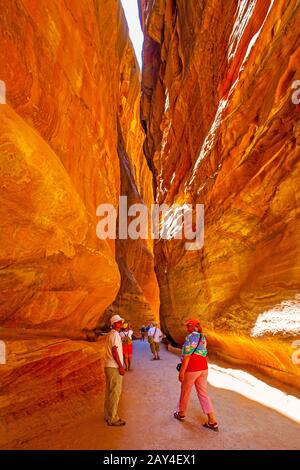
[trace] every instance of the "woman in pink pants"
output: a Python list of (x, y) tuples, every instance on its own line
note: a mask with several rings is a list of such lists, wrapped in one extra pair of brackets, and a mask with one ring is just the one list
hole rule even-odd
[(193, 385), (195, 386), (199, 401), (203, 411), (208, 416), (208, 422), (203, 426), (218, 432), (218, 424), (213, 409), (212, 403), (207, 393), (207, 381), (208, 371), (206, 341), (201, 329), (200, 322), (196, 319), (190, 319), (186, 324), (188, 334), (185, 340), (182, 351), (182, 362), (179, 377), (181, 384), (181, 392), (178, 406), (178, 410), (174, 413), (174, 417), (179, 420), (183, 420), (188, 406), (191, 392)]

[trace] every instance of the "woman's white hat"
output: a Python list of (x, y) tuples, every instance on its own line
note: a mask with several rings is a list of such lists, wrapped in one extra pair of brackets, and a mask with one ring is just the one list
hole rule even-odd
[(111, 324), (112, 325), (117, 322), (122, 321), (123, 321), (125, 320), (118, 315), (113, 315), (115, 316), (112, 316), (110, 320)]

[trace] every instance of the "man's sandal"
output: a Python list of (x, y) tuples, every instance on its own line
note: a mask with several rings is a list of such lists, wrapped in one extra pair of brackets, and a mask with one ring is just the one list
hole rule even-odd
[(208, 423), (210, 422), (203, 424), (203, 427), (210, 429), (216, 432), (219, 432), (218, 423), (214, 422), (216, 423)]
[(179, 412), (174, 412), (174, 418), (178, 420), (183, 421), (185, 418), (185, 416), (180, 415)]

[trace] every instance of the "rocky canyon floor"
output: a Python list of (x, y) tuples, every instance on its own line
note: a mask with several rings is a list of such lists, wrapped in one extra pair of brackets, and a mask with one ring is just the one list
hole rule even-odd
[[(146, 449), (152, 450), (173, 449), (237, 449), (300, 449), (300, 400), (277, 390), (259, 381), (249, 374), (210, 364), (209, 393), (213, 401), (220, 422), (220, 433), (215, 433), (200, 427), (203, 420), (195, 392), (192, 393), (190, 405), (185, 422), (177, 422), (172, 415), (177, 402), (180, 387), (175, 368), (179, 357), (162, 347), (161, 362), (151, 361), (148, 343), (137, 340), (134, 344), (134, 370), (125, 375), (120, 411), (121, 416), (126, 419), (127, 425), (123, 428), (109, 428), (103, 420), (101, 397), (93, 403), (88, 403), (86, 415), (78, 417), (63, 426), (57, 420), (57, 426), (41, 430), (32, 440), (14, 441), (14, 448), (21, 449), (111, 450)], [(247, 395), (252, 387), (255, 399), (248, 399)], [(271, 409), (276, 403), (279, 409)], [(263, 401), (265, 392), (267, 400)], [(235, 382), (235, 387), (230, 386)]]

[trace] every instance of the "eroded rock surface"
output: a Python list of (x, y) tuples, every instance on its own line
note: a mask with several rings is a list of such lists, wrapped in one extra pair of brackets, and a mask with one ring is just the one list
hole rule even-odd
[[(145, 313), (155, 319), (158, 314), (158, 287), (154, 271), (153, 248), (150, 242), (130, 247), (121, 266), (115, 240), (99, 240), (96, 234), (97, 223), (96, 208), (103, 203), (113, 204), (117, 210), (122, 188), (131, 199), (133, 188), (121, 179), (124, 170), (117, 142), (122, 140), (137, 198), (149, 205), (153, 202), (152, 177), (142, 150), (144, 135), (139, 117), (140, 101), (139, 71), (121, 4), (115, 0), (54, 1), (8, 0), (1, 3), (0, 26), (0, 79), (6, 84), (6, 104), (0, 104), (0, 191), (1, 195), (0, 268), (0, 338), (7, 343), (7, 364), (1, 367), (0, 413), (6, 442), (28, 438), (32, 428), (54, 429), (54, 409), (59, 403), (66, 407), (67, 416), (84, 411), (87, 402), (103, 390), (103, 353), (102, 342), (92, 345), (84, 342), (83, 331), (90, 331), (105, 319), (105, 311), (115, 300), (121, 287), (123, 297), (142, 306), (125, 316), (142, 325)], [(133, 289), (126, 279), (132, 279)]]
[[(182, 242), (159, 241), (155, 248), (156, 265), (161, 293), (161, 317), (165, 330), (178, 342), (182, 341), (184, 320), (190, 316), (199, 315), (210, 338), (211, 349), (240, 362), (257, 366), (291, 384), (300, 387), (299, 369), (291, 360), (291, 342), (300, 335), (299, 274), (300, 265), (299, 212), (300, 183), (299, 106), (292, 103), (292, 85), (300, 76), (300, 5), (296, 0), (280, 1), (265, 0), (261, 1), (214, 0), (202, 1), (140, 0), (141, 17), (145, 32), (142, 110), (142, 121), (147, 132), (146, 155), (154, 174), (157, 203), (203, 203), (205, 207), (205, 247), (197, 252), (187, 252)], [(287, 314), (286, 302), (293, 303), (293, 315)], [(258, 326), (269, 318), (269, 325)], [(252, 337), (260, 331), (260, 339)], [(259, 317), (268, 311), (267, 317)]]
[[(140, 195), (149, 205), (153, 201), (151, 175), (142, 152), (144, 136), (139, 119), (139, 72), (123, 11), (118, 2), (83, 2), (79, 4), (52, 2), (46, 7), (43, 1), (36, 4), (26, 0), (22, 2), (10, 2), (2, 9), (0, 58), (2, 63), (1, 78), (6, 84), (8, 105), (1, 105), (1, 219), (3, 224), (1, 232), (1, 297), (0, 324), (9, 327), (21, 327), (60, 331), (65, 326), (75, 331), (96, 326), (104, 310), (115, 300), (120, 286), (120, 274), (116, 260), (114, 240), (100, 241), (96, 235), (96, 207), (103, 203), (112, 203), (117, 209), (121, 186), (120, 163), (117, 147), (120, 132), (132, 167), (132, 175)], [(158, 312), (158, 288), (149, 293), (148, 284), (155, 284), (151, 248), (149, 244), (144, 271), (140, 268), (139, 288), (145, 291), (148, 308)], [(131, 263), (135, 264), (133, 251)], [(118, 131), (118, 115), (121, 124)]]

